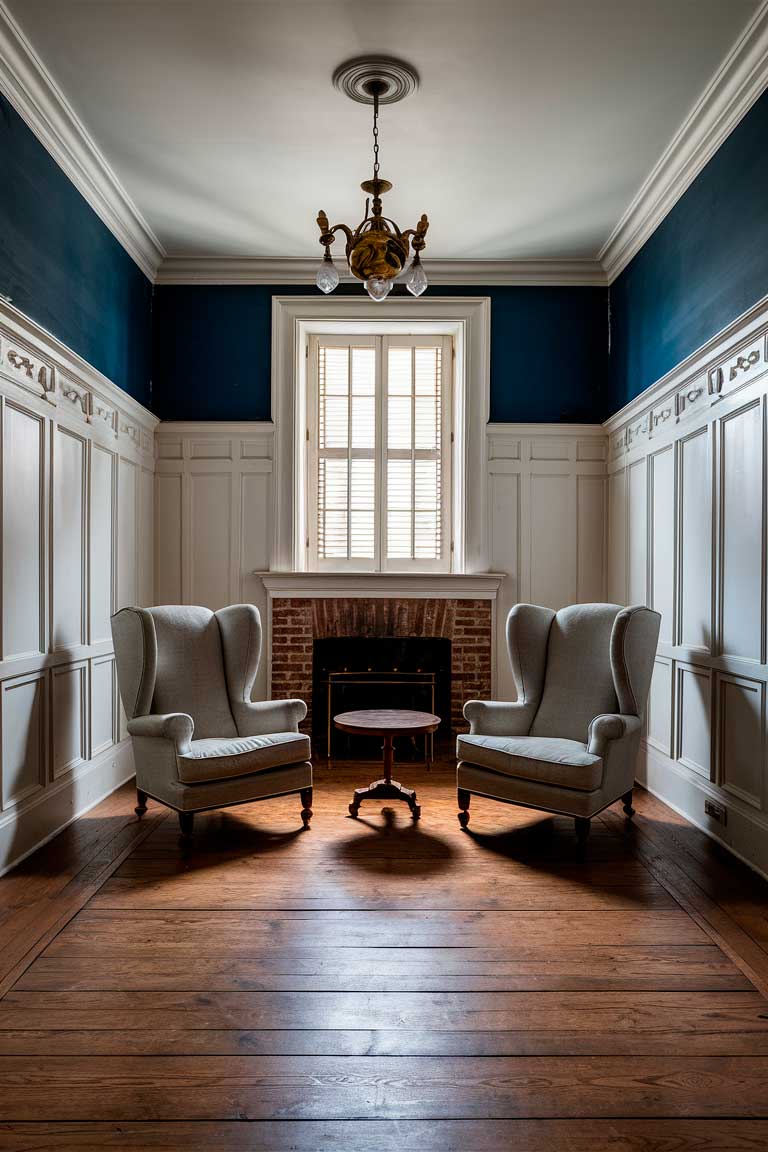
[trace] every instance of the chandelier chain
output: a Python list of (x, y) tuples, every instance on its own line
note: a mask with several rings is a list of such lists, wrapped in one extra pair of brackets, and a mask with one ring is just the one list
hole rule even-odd
[(379, 143), (378, 139), (379, 135), (378, 123), (379, 103), (379, 98), (378, 93), (375, 93), (373, 103), (374, 110), (373, 123), (374, 163), (373, 175), (375, 181), (379, 175)]

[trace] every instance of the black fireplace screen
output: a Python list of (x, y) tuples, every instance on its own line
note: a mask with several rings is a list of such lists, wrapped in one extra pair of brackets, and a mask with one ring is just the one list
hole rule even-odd
[[(395, 708), (434, 712), (443, 719), (434, 740), (450, 736), (450, 689), (451, 643), (449, 639), (429, 637), (335, 637), (315, 640), (313, 647), (313, 686), (312, 741), (317, 754), (340, 759), (380, 759), (381, 740), (342, 733), (332, 725), (332, 716), (341, 712), (375, 708)], [(430, 760), (434, 743), (428, 736), (396, 739), (396, 755), (399, 760)]]

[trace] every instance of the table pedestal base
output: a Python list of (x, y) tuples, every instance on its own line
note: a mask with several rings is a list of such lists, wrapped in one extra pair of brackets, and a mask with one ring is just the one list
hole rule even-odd
[(373, 782), (369, 786), (355, 789), (353, 799), (349, 806), (349, 812), (352, 817), (357, 817), (360, 805), (363, 800), (400, 800), (406, 802), (409, 806), (413, 819), (418, 820), (421, 814), (421, 809), (417, 802), (416, 791), (407, 787), (395, 780), (383, 778)]

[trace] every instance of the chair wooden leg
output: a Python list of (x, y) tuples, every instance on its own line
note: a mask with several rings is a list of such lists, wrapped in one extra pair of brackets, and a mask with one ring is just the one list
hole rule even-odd
[(184, 812), (178, 811), (178, 817), (181, 834), (186, 840), (193, 836), (194, 826), (194, 812)]
[(301, 790), (300, 794), (302, 803), (301, 817), (304, 829), (308, 829), (310, 825), (310, 821), (313, 813), (312, 810), (313, 788), (311, 787)]
[(631, 789), (622, 796), (624, 814), (630, 819), (635, 813), (632, 803), (633, 790)]
[(147, 793), (138, 788), (136, 789), (137, 803), (135, 809), (135, 813), (140, 816), (144, 814), (147, 810)]
[(459, 812), (457, 817), (462, 828), (466, 828), (470, 820), (469, 810), (471, 797), (471, 793), (464, 789), (459, 788), (457, 792)]
[(575, 827), (577, 839), (580, 844), (584, 844), (587, 840), (590, 834), (591, 818), (575, 817)]

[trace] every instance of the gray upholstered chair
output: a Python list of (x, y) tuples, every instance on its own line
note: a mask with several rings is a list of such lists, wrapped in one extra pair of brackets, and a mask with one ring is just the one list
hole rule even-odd
[(631, 804), (636, 759), (660, 626), (660, 614), (643, 607), (622, 608), (611, 604), (581, 604), (555, 611), (530, 604), (518, 604), (510, 611), (507, 622), (507, 644), (518, 697), (516, 703), (470, 700), (463, 713), (470, 724), (470, 733), (457, 737), (459, 823), (467, 827), (471, 793), (575, 817), (578, 837), (588, 836), (591, 817), (621, 797), (626, 815), (633, 815)]
[(192, 834), (194, 812), (300, 792), (303, 826), (308, 828), (312, 810), (312, 773), (309, 738), (297, 729), (308, 708), (302, 700), (251, 702), (251, 694), (261, 654), (261, 623), (257, 608), (243, 603), (212, 612), (205, 607), (165, 606), (150, 608), (124, 608), (111, 618), (119, 685), (134, 750), (139, 815), (146, 810), (147, 795), (177, 810), (183, 835)]

